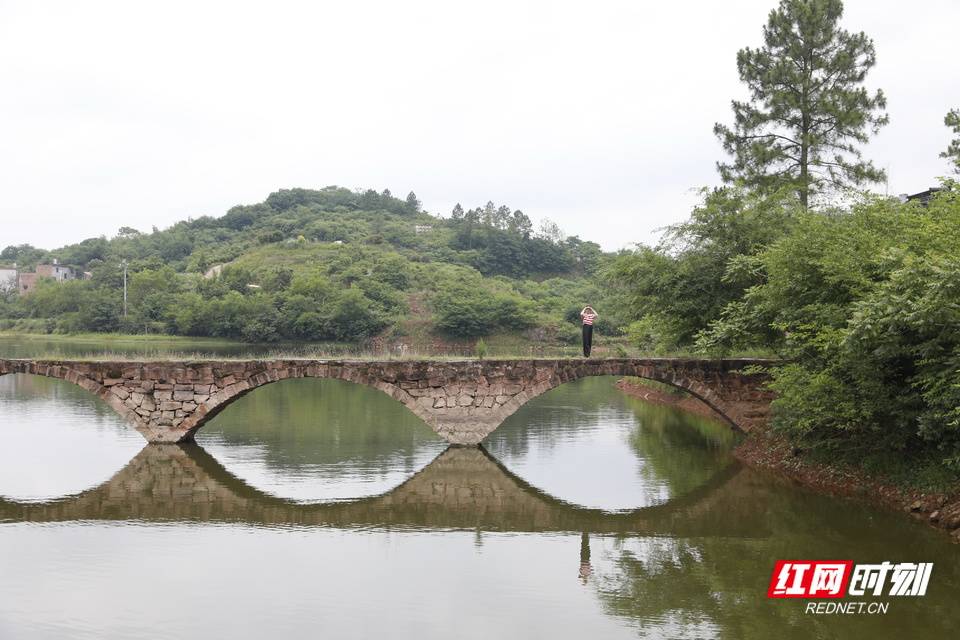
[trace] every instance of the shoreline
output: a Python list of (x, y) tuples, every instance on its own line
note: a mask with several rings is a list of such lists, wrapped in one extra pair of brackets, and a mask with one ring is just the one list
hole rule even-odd
[[(863, 501), (876, 506), (904, 512), (916, 520), (943, 531), (956, 543), (960, 543), (960, 488), (947, 492), (926, 492), (901, 486), (859, 469), (845, 465), (830, 465), (805, 458), (786, 438), (765, 430), (760, 433), (748, 433), (733, 451), (734, 457), (750, 467), (763, 470), (788, 479), (802, 486), (824, 494)], [(720, 419), (713, 410), (695, 398), (668, 393), (621, 379), (615, 385), (624, 393), (659, 405), (672, 407), (714, 419)]]

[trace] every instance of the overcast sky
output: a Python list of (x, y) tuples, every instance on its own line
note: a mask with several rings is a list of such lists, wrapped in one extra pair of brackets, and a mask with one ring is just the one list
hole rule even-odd
[[(222, 214), (233, 205), (259, 202), (277, 188), (339, 186), (390, 190), (401, 198), (413, 189), (430, 211), (446, 215), (457, 201), (470, 208), (491, 200), (558, 223), (566, 231), (611, 249), (656, 239), (655, 229), (686, 217), (698, 186), (718, 184), (714, 164), (723, 153), (711, 130), (715, 121), (730, 122), (730, 99), (744, 95), (734, 67), (737, 49), (760, 44), (762, 26), (775, 1), (705, 2), (414, 1), (286, 2), (53, 2), (0, 0), (0, 247), (27, 242), (48, 249), (97, 235), (113, 236), (119, 227), (162, 228), (187, 217)], [(891, 121), (865, 152), (889, 172), (889, 193), (922, 191), (949, 169), (939, 155), (951, 137), (941, 121), (948, 108), (960, 106), (959, 1), (847, 0), (843, 25), (850, 30), (864, 30), (874, 39), (879, 60), (866, 85), (886, 91)]]

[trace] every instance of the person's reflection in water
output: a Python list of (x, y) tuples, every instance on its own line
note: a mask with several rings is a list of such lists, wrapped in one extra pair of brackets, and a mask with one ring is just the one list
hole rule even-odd
[(590, 561), (590, 550), (588, 532), (583, 532), (581, 537), (579, 577), (582, 583), (586, 584), (589, 576), (592, 574), (592, 567)]

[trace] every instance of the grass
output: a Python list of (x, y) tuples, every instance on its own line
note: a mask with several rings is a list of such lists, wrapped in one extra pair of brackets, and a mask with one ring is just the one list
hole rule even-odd
[(124, 342), (146, 344), (171, 345), (182, 344), (220, 346), (227, 346), (231, 345), (244, 346), (244, 343), (222, 338), (194, 337), (159, 334), (80, 333), (66, 334), (53, 334), (12, 331), (0, 331), (0, 338), (15, 338), (23, 340), (71, 343), (81, 343), (86, 342), (109, 343)]
[(870, 477), (902, 489), (932, 493), (949, 493), (960, 491), (960, 474), (943, 466), (942, 454), (934, 451), (908, 453), (896, 451), (869, 451), (849, 452), (811, 448), (805, 451), (811, 461), (825, 466), (860, 470)]
[[(3, 343), (15, 342), (14, 357), (89, 361), (152, 360), (161, 361), (279, 359), (333, 359), (411, 361), (428, 359), (438, 361), (474, 360), (476, 356), (473, 341), (445, 342), (439, 350), (427, 341), (406, 345), (404, 349), (390, 348), (375, 350), (354, 343), (304, 343), (250, 344), (219, 338), (197, 338), (185, 336), (95, 333), (71, 334), (34, 334), (5, 331), (0, 333), (0, 355), (4, 354)], [(582, 357), (579, 345), (531, 342), (519, 334), (500, 334), (486, 337), (487, 351), (485, 359), (531, 360), (536, 359), (578, 359)], [(659, 358), (682, 357), (705, 358), (702, 354), (688, 352), (666, 353), (642, 353), (635, 349), (627, 349), (624, 341), (611, 338), (594, 347), (594, 359), (629, 357), (644, 357)]]

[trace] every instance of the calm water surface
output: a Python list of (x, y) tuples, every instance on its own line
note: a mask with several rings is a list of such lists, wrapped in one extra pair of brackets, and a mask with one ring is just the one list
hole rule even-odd
[[(951, 638), (960, 623), (960, 559), (947, 537), (899, 515), (813, 494), (742, 467), (731, 458), (734, 437), (725, 425), (623, 396), (608, 378), (587, 379), (559, 387), (526, 405), (492, 435), (482, 448), (449, 448), (405, 408), (376, 391), (340, 381), (287, 380), (257, 390), (233, 404), (199, 432), (196, 446), (145, 446), (141, 437), (95, 397), (64, 381), (15, 374), (0, 379), (0, 638), (224, 638), (351, 637), (374, 638)], [(887, 616), (816, 617), (804, 615), (802, 601), (767, 600), (765, 594), (775, 559), (848, 557), (858, 562), (933, 561), (935, 566), (926, 598), (892, 598)]]

